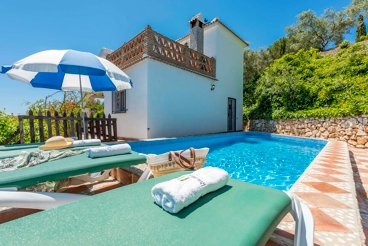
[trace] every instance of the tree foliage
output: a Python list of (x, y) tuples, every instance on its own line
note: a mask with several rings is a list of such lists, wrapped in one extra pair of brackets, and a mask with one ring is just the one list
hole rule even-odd
[[(243, 110), (245, 119), (252, 118), (276, 119), (283, 118), (320, 117), (355, 115), (362, 113), (368, 114), (368, 78), (367, 74), (368, 60), (364, 44), (351, 44), (347, 41), (342, 42), (344, 36), (354, 24), (358, 24), (357, 41), (368, 40), (368, 35), (364, 33), (366, 29), (363, 16), (368, 17), (368, 0), (352, 0), (351, 4), (342, 11), (336, 11), (332, 9), (326, 9), (322, 15), (318, 16), (311, 10), (299, 13), (297, 23), (286, 28), (288, 34), (264, 50), (256, 51), (246, 51), (244, 55), (245, 60), (244, 67), (244, 105)], [(343, 49), (333, 57), (327, 56), (323, 58), (320, 52), (331, 47), (333, 45), (338, 46)]]
[[(13, 136), (14, 132), (16, 131), (19, 124), (18, 122), (18, 118), (17, 117), (12, 115), (8, 115), (5, 111), (5, 109), (1, 110), (0, 111), (0, 145), (2, 145), (4, 144), (6, 140)], [(14, 142), (15, 143), (16, 139)]]
[[(72, 92), (63, 92), (63, 100), (60, 101), (55, 99), (49, 100), (50, 96), (46, 96), (45, 99), (40, 99), (33, 103), (27, 107), (35, 112), (39, 111), (44, 112), (50, 111), (52, 115), (57, 111), (59, 113), (65, 113), (69, 116), (72, 112), (75, 115), (82, 113), (82, 109), (81, 96), (79, 92), (75, 92), (71, 91)], [(104, 111), (104, 103), (98, 100), (94, 100), (91, 93), (83, 93), (83, 97), (84, 107), (87, 114), (93, 113), (95, 117), (98, 113), (98, 115), (102, 115)]]
[(298, 15), (299, 20), (296, 24), (286, 28), (287, 36), (291, 41), (291, 48), (294, 50), (314, 48), (321, 50), (326, 50), (333, 43), (337, 46), (343, 41), (343, 37), (354, 24), (354, 20), (341, 11), (336, 11), (331, 8), (325, 10), (323, 14), (319, 17), (317, 17), (315, 12), (311, 10), (305, 11)]
[(258, 52), (259, 51), (249, 50), (245, 50), (244, 53), (244, 81), (248, 82), (252, 80), (256, 77), (262, 74), (265, 68), (271, 64), (272, 60), (268, 52), (262, 49)]
[(295, 51), (297, 50), (292, 49), (291, 44), (291, 40), (285, 37), (283, 37), (281, 38), (275, 42), (268, 48), (267, 49), (269, 56), (274, 60), (278, 59), (284, 55), (291, 52)]
[(273, 61), (269, 51), (262, 49), (260, 51), (248, 50), (244, 50), (244, 85), (243, 83), (244, 102), (243, 100), (245, 106), (251, 106), (254, 100), (254, 95), (257, 83), (258, 80), (263, 73), (266, 67), (268, 67)]
[(350, 5), (346, 7), (344, 11), (347, 15), (356, 20), (360, 17), (357, 16), (361, 15), (366, 16), (364, 17), (368, 18), (368, 1), (366, 0), (352, 0)]
[(320, 51), (313, 48), (307, 51), (301, 50), (296, 53), (287, 54), (270, 65), (265, 71), (256, 84), (253, 104), (245, 108), (244, 115), (245, 118), (257, 118), (270, 119), (304, 117), (323, 117), (353, 115), (363, 114), (368, 114), (368, 58), (366, 55), (366, 44), (354, 44), (340, 51), (333, 58), (329, 55), (322, 57)]
[(361, 15), (359, 15), (357, 23), (356, 36), (356, 42), (359, 42), (360, 41), (362, 36), (366, 36), (367, 34), (366, 30), (366, 26), (364, 22), (364, 17)]
[(263, 73), (266, 68), (275, 60), (292, 51), (290, 44), (290, 39), (283, 37), (275, 42), (275, 43), (265, 50), (263, 48), (259, 51), (249, 50), (245, 50), (244, 55), (244, 82), (243, 86), (244, 100), (244, 106), (250, 107), (255, 99), (255, 90), (259, 79)]

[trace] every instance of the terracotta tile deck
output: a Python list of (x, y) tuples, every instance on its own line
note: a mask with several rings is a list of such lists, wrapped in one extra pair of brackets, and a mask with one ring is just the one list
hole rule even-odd
[[(300, 201), (307, 205), (310, 209), (313, 215), (315, 224), (315, 245), (366, 245), (368, 236), (368, 200), (367, 196), (368, 190), (368, 150), (364, 150), (353, 148), (349, 149), (346, 143), (333, 141), (328, 143), (290, 190), (293, 193), (299, 197)], [(294, 233), (294, 222), (291, 216), (286, 216), (278, 226), (278, 228), (272, 235), (271, 240), (281, 245), (292, 245)]]

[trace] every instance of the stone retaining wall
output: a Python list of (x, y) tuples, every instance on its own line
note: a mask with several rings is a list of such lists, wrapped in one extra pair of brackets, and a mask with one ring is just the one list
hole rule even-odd
[(362, 116), (350, 117), (341, 117), (321, 119), (319, 118), (299, 119), (279, 120), (251, 120), (244, 123), (244, 131), (254, 131), (274, 133), (297, 136), (326, 139), (329, 140), (338, 140), (347, 142), (350, 145), (360, 148), (368, 148), (368, 115), (360, 115)]

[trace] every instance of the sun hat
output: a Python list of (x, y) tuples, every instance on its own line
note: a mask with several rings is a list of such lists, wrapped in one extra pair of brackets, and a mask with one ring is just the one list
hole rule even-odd
[(72, 146), (74, 140), (71, 138), (65, 138), (61, 136), (54, 136), (47, 140), (44, 145), (39, 146), (39, 149), (44, 150), (54, 150), (67, 148)]

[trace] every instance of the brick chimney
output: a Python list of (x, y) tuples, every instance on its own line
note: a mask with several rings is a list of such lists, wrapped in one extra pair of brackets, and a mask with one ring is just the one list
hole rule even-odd
[(204, 20), (201, 12), (195, 16), (189, 21), (190, 25), (190, 48), (195, 50), (201, 53), (203, 53), (204, 33), (203, 27), (204, 25)]

